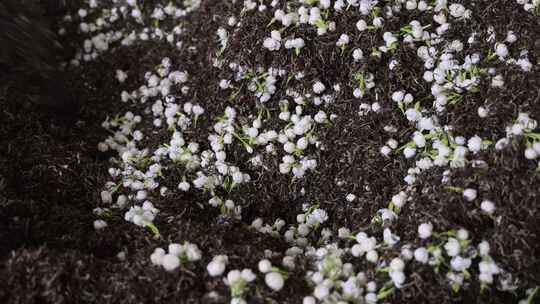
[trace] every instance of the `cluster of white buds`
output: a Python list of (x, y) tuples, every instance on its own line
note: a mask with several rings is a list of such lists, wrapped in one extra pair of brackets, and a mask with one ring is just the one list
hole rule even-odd
[(155, 208), (151, 202), (145, 201), (142, 206), (133, 206), (126, 212), (124, 216), (125, 220), (133, 223), (138, 226), (145, 226), (151, 224), (155, 218), (159, 210)]
[(239, 304), (246, 303), (243, 298), (248, 289), (248, 284), (256, 279), (256, 275), (249, 269), (243, 269), (242, 271), (234, 269), (228, 272), (227, 276), (224, 280), (224, 283), (230, 288), (231, 296), (231, 304)]
[(376, 263), (379, 258), (377, 251), (377, 241), (375, 237), (370, 237), (364, 232), (359, 232), (355, 238), (357, 243), (351, 247), (351, 254), (356, 257), (360, 257), (365, 255), (366, 260), (372, 263)]
[(265, 39), (263, 43), (264, 47), (271, 51), (278, 51), (281, 47), (281, 33), (278, 31), (272, 31), (270, 37)]
[(201, 252), (196, 245), (188, 242), (183, 243), (185, 244), (170, 243), (168, 247), (168, 252), (166, 253), (164, 249), (160, 248), (156, 248), (150, 257), (151, 261), (154, 265), (162, 266), (166, 271), (172, 271), (176, 269), (180, 266), (185, 264), (189, 262), (192, 262), (200, 260), (202, 256)]
[(305, 247), (309, 244), (308, 235), (312, 232), (318, 229), (322, 224), (328, 220), (328, 216), (325, 210), (311, 206), (305, 205), (304, 208), (305, 213), (297, 214), (297, 220), (298, 226), (291, 226), (284, 234), (285, 240), (290, 243), (293, 243), (301, 247)]

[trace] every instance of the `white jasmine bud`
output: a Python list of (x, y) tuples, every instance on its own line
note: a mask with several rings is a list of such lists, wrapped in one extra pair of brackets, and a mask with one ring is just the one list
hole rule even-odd
[(396, 207), (399, 209), (401, 209), (404, 205), (407, 199), (407, 196), (405, 192), (401, 191), (400, 193), (393, 196), (391, 200), (395, 207)]
[(451, 268), (456, 271), (461, 272), (465, 270), (470, 267), (471, 263), (471, 260), (467, 258), (464, 258), (460, 256), (456, 256), (451, 260), (450, 265), (451, 263)]
[(380, 152), (382, 154), (385, 156), (387, 156), (392, 152), (391, 148), (385, 145), (386, 146), (381, 147)]
[(373, 304), (377, 303), (378, 299), (377, 294), (372, 292), (368, 293), (367, 293), (364, 298), (366, 304)]
[(304, 297), (303, 300), (302, 304), (316, 304), (316, 300), (315, 298), (311, 296), (306, 296), (308, 297)]
[(358, 49), (354, 49), (352, 54), (353, 58), (354, 61), (356, 62), (361, 60), (362, 58), (363, 60), (363, 53), (361, 49), (357, 48)]
[(368, 25), (367, 25), (366, 21), (362, 20), (359, 20), (356, 24), (356, 28), (361, 32), (365, 30), (366, 30)]
[(474, 136), (468, 140), (467, 145), (470, 151), (474, 153), (476, 153), (480, 151), (482, 147), (482, 138), (480, 138), (480, 137), (476, 135)]
[(275, 272), (270, 272), (265, 275), (265, 282), (267, 286), (276, 291), (278, 291), (282, 289), (284, 285), (284, 280), (283, 276), (279, 273)]
[(363, 249), (362, 251), (362, 246), (360, 244), (356, 244), (351, 247), (351, 254), (356, 257), (359, 257), (363, 255), (364, 253)]
[(227, 256), (221, 255), (214, 257), (212, 261), (207, 265), (207, 270), (210, 276), (214, 277), (219, 276), (220, 276), (224, 273), (228, 259)]
[(128, 76), (126, 75), (128, 74), (121, 70), (116, 70), (116, 76), (117, 80), (121, 83), (125, 82), (125, 80), (126, 80)]
[(337, 42), (336, 41), (336, 46), (341, 47), (345, 46), (349, 43), (350, 39), (348, 35), (346, 34), (341, 34), (341, 35)]
[(416, 149), (411, 147), (406, 147), (403, 151), (403, 153), (405, 157), (405, 158), (409, 158), (413, 157), (416, 153)]
[(179, 267), (180, 263), (178, 256), (171, 254), (167, 254), (163, 256), (162, 261), (162, 266), (168, 271), (172, 271)]
[(518, 40), (516, 33), (512, 31), (508, 31), (505, 41), (511, 44), (517, 41), (517, 38)]
[(423, 264), (427, 263), (428, 261), (429, 256), (428, 252), (424, 247), (420, 247), (415, 250), (414, 253), (415, 260)]
[(477, 191), (476, 189), (468, 188), (463, 191), (463, 197), (469, 202), (474, 201), (477, 197)]
[(313, 89), (314, 93), (318, 94), (322, 93), (325, 89), (325, 87), (323, 83), (319, 81), (318, 81), (313, 84)]
[(389, 266), (392, 271), (400, 271), (400, 272), (404, 270), (405, 266), (405, 264), (402, 259), (398, 258), (394, 258), (390, 263), (390, 265)]
[(377, 263), (378, 258), (378, 254), (377, 251), (373, 250), (371, 250), (366, 253), (366, 260), (372, 263)]
[(108, 225), (106, 221), (102, 220), (95, 220), (93, 223), (94, 229), (96, 230), (100, 230), (106, 228)]
[(398, 146), (398, 141), (392, 138), (387, 141), (387, 145), (392, 149), (396, 149)]
[(151, 258), (151, 262), (155, 265), (161, 265), (162, 263), (163, 257), (164, 257), (166, 253), (165, 252), (162, 248), (156, 248), (149, 258)]
[(454, 238), (449, 238), (447, 242), (444, 246), (444, 247), (447, 252), (448, 256), (453, 257), (458, 255), (460, 251), (460, 245), (458, 240)]
[(481, 107), (478, 107), (477, 113), (480, 118), (484, 118), (487, 117), (488, 113), (487, 109), (485, 107), (479, 106)]
[(317, 285), (315, 288), (314, 292), (314, 296), (318, 299), (321, 300), (325, 298), (329, 295), (329, 288), (323, 285)]
[(507, 147), (509, 143), (509, 140), (507, 138), (503, 138), (499, 140), (498, 140), (495, 145), (495, 149), (497, 150), (501, 150)]
[(243, 269), (241, 273), (241, 277), (246, 281), (249, 282), (253, 282), (251, 281), (255, 280), (256, 276), (252, 271), (251, 269)]
[(344, 227), (342, 227), (338, 229), (338, 237), (341, 238), (346, 238), (351, 236), (351, 233), (349, 229)]
[(184, 181), (178, 184), (178, 188), (183, 191), (186, 192), (190, 189), (190, 184), (188, 182)]
[(495, 88), (500, 88), (504, 86), (504, 79), (502, 75), (498, 75), (492, 78), (491, 86)]
[(457, 238), (460, 240), (467, 240), (469, 237), (469, 232), (465, 229), (462, 228), (457, 231)]
[(403, 272), (401, 271), (391, 271), (389, 274), (390, 277), (392, 281), (397, 288), (401, 288), (402, 284), (404, 283), (406, 278)]
[(327, 116), (325, 112), (321, 111), (320, 111), (314, 116), (314, 120), (318, 123), (323, 123), (327, 121)]
[(466, 12), (466, 10), (464, 6), (463, 5), (454, 3), (449, 6), (449, 10), (452, 17), (456, 18), (460, 18), (464, 16)]
[(416, 146), (416, 147), (421, 148), (425, 147), (426, 143), (426, 141), (424, 135), (420, 132), (416, 131), (413, 136), (413, 140)]
[(105, 190), (101, 191), (101, 199), (103, 203), (108, 204), (112, 203), (112, 194), (108, 191)]
[(266, 259), (262, 259), (258, 264), (259, 271), (263, 273), (267, 273), (271, 271), (272, 265), (270, 261)]
[(495, 206), (493, 202), (489, 200), (484, 200), (483, 202), (482, 200), (481, 207), (482, 211), (489, 215), (491, 215), (493, 214), (495, 210)]
[(409, 0), (407, 1), (405, 6), (407, 10), (415, 10), (417, 8), (417, 4), (416, 0)]
[(399, 102), (403, 101), (405, 93), (402, 91), (397, 91), (392, 94), (392, 100), (395, 102)]
[(538, 154), (535, 149), (531, 148), (527, 148), (524, 152), (525, 159), (526, 158), (530, 160), (533, 160), (537, 158), (538, 156)]
[(484, 240), (485, 241), (480, 242), (478, 246), (478, 248), (480, 256), (486, 256), (488, 255), (490, 250), (490, 246), (488, 242)]
[(419, 225), (418, 230), (418, 234), (421, 239), (426, 239), (430, 237), (432, 233), (433, 227), (434, 226), (430, 223), (423, 223)]
[(508, 49), (506, 45), (502, 43), (497, 43), (495, 46), (495, 51), (497, 55), (498, 56), (502, 59), (508, 56)]

